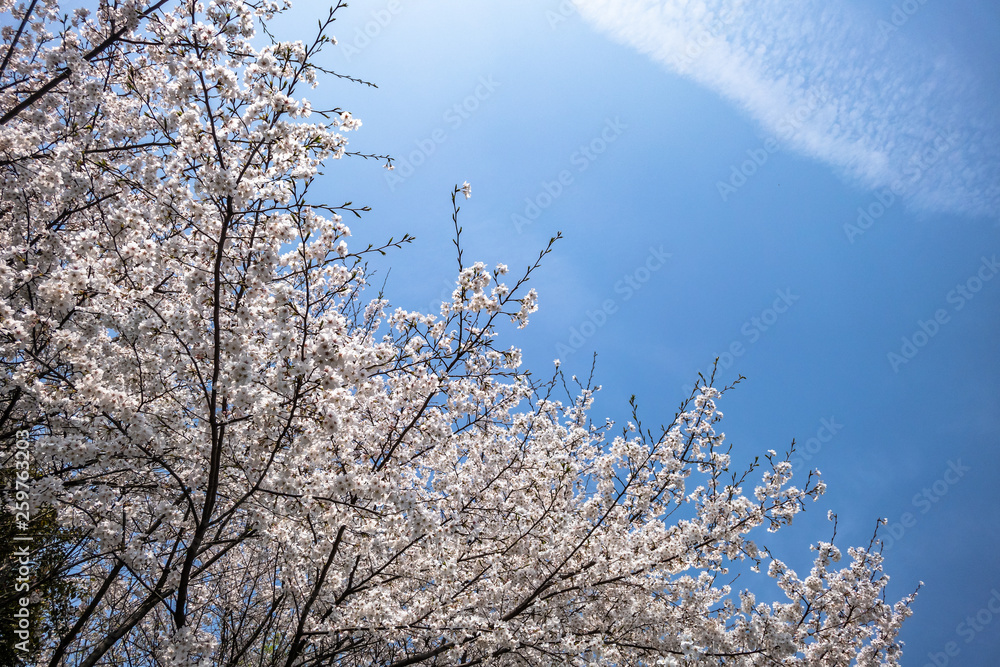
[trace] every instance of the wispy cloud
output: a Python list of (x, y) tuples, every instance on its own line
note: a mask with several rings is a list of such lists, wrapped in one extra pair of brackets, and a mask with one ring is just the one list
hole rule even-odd
[[(676, 72), (714, 90), (750, 114), (769, 133), (782, 138), (785, 146), (829, 163), (850, 180), (870, 188), (897, 186), (909, 203), (919, 209), (994, 217), (1000, 216), (1000, 131), (975, 77), (950, 58), (932, 51), (906, 35), (910, 14), (892, 15), (893, 7), (884, 7), (885, 17), (832, 0), (754, 0), (574, 0), (579, 12), (596, 26)], [(913, 0), (914, 12), (924, 6)]]

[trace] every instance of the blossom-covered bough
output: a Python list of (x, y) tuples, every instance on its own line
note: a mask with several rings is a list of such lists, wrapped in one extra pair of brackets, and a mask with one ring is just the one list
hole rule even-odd
[[(434, 315), (392, 310), (385, 299), (364, 297), (366, 254), (401, 246), (409, 237), (352, 253), (341, 215), (365, 209), (323, 204), (309, 192), (323, 161), (348, 155), (344, 135), (361, 124), (342, 109), (317, 111), (298, 93), (324, 72), (316, 63), (339, 3), (310, 42), (278, 42), (260, 28), (283, 8), (267, 1), (113, 1), (63, 14), (54, 0), (0, 0), (4, 19), (0, 81), (0, 364), (0, 429), (7, 475), (16, 432), (30, 431), (33, 507), (50, 508), (63, 530), (31, 547), (61, 553), (45, 576), (69, 585), (69, 620), (45, 623), (45, 605), (35, 605), (33, 658), (41, 665), (474, 665), (478, 664), (737, 665), (897, 665), (900, 652), (897, 633), (913, 597), (886, 604), (878, 543), (852, 550), (844, 567), (836, 546), (820, 543), (811, 573), (802, 578), (750, 539), (756, 528), (778, 529), (824, 490), (816, 476), (794, 487), (788, 458), (773, 454), (735, 475), (720, 434), (713, 383), (699, 387), (666, 428), (644, 428), (637, 412), (620, 434), (587, 418), (594, 392), (589, 383), (563, 403), (554, 399), (561, 375), (543, 383), (520, 371), (520, 352), (495, 344), (502, 321), (525, 325), (537, 299), (526, 285), (538, 261), (508, 288), (505, 268), (463, 263), (457, 215), (467, 183), (453, 191), (459, 274), (453, 298)], [(738, 561), (769, 570), (788, 599), (766, 605), (722, 582)]]

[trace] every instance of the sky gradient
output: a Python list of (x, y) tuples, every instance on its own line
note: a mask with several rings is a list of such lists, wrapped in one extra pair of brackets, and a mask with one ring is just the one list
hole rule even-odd
[[(719, 402), (737, 466), (770, 448), (782, 451), (796, 439), (802, 470), (820, 468), (829, 492), (786, 530), (761, 540), (800, 573), (812, 561), (808, 545), (829, 538), (828, 508), (839, 513), (839, 546), (868, 543), (877, 518), (888, 518), (886, 568), (896, 600), (925, 582), (903, 634), (906, 665), (924, 665), (954, 641), (952, 664), (988, 665), (1000, 651), (1000, 617), (987, 610), (992, 595), (1000, 589), (1000, 493), (997, 489), (1000, 378), (1000, 258), (999, 5), (969, 0), (892, 2), (669, 2), (610, 0), (488, 2), (356, 0), (339, 13), (326, 66), (378, 84), (375, 89), (328, 77), (311, 97), (316, 105), (346, 108), (365, 123), (351, 138), (351, 150), (395, 156), (393, 173), (373, 161), (347, 160), (329, 164), (321, 181), (327, 202), (370, 205), (373, 211), (351, 224), (357, 245), (412, 233), (418, 240), (377, 266), (393, 305), (435, 312), (455, 277), (449, 195), (454, 184), (472, 182), (472, 199), (461, 202), (465, 259), (525, 267), (558, 230), (565, 236), (533, 281), (541, 305), (528, 328), (500, 341), (522, 347), (526, 367), (545, 377), (558, 357), (566, 372), (586, 375), (597, 351), (595, 419), (626, 420), (632, 393), (649, 423), (668, 423), (692, 382), (719, 357), (721, 380), (748, 378)], [(308, 39), (324, 5), (300, 2), (275, 28), (281, 38)]]

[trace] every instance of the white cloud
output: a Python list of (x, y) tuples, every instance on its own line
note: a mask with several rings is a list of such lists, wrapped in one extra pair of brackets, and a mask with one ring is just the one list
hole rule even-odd
[[(674, 71), (718, 92), (751, 115), (785, 146), (834, 165), (848, 179), (873, 189), (896, 185), (915, 208), (997, 217), (1000, 213), (1000, 138), (996, 121), (982, 102), (975, 79), (944, 55), (936, 55), (906, 38), (908, 15), (897, 15), (894, 25), (891, 6), (884, 17), (859, 11), (835, 0), (753, 0), (573, 0), (582, 15), (598, 27)], [(920, 12), (919, 0), (911, 3)]]

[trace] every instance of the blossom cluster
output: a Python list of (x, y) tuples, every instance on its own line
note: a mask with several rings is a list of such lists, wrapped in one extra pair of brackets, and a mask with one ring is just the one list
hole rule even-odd
[[(315, 64), (334, 12), (312, 42), (259, 42), (258, 27), (284, 9), (266, 0), (144, 4), (138, 0), (102, 2), (96, 14), (79, 9), (63, 20), (55, 0), (27, 5), (1, 0), (4, 63), (0, 78), (0, 355), (4, 387), (2, 420), (30, 430), (36, 465), (35, 502), (55, 508), (59, 521), (79, 535), (60, 575), (75, 585), (76, 622), (43, 640), (40, 664), (118, 665), (265, 664), (569, 664), (896, 665), (901, 651), (897, 635), (913, 597), (889, 605), (878, 547), (849, 550), (850, 565), (834, 570), (841, 551), (824, 542), (804, 580), (757, 543), (759, 530), (779, 530), (825, 489), (815, 475), (796, 487), (787, 455), (735, 475), (719, 424), (718, 389), (703, 385), (657, 435), (635, 420), (617, 436), (590, 421), (593, 388), (555, 400), (560, 375), (542, 383), (520, 369), (520, 351), (495, 345), (502, 321), (524, 327), (539, 304), (526, 284), (538, 261), (508, 287), (506, 266), (460, 265), (454, 293), (436, 314), (407, 312), (366, 294), (365, 251), (351, 252), (342, 208), (315, 202), (308, 191), (324, 161), (347, 156), (345, 134), (361, 125), (348, 111), (316, 109), (298, 94), (324, 71)], [(734, 565), (766, 565), (788, 600), (766, 604), (721, 582)], [(452, 196), (472, 194), (466, 182)]]

